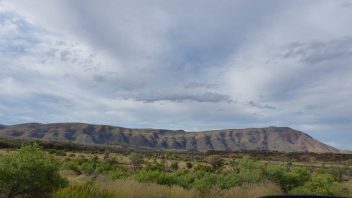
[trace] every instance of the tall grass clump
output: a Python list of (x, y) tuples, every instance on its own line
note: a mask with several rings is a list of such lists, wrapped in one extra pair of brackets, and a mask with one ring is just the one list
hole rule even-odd
[(68, 187), (62, 188), (55, 192), (53, 195), (54, 198), (113, 198), (117, 196), (113, 193), (100, 187), (95, 185), (92, 183), (88, 183), (84, 185), (76, 185), (72, 184)]

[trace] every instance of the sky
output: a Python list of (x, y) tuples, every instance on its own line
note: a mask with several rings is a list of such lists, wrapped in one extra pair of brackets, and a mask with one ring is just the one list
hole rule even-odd
[(192, 1), (180, 0), (53, 0), (0, 0), (0, 123), (8, 125), (29, 122), (51, 123), (64, 122), (82, 122), (138, 128), (154, 128), (181, 129), (192, 131), (217, 129), (277, 126), (286, 126), (303, 131), (323, 142), (339, 148), (352, 150), (352, 0), (297, 0), (293, 1), (271, 0), (196, 0)]

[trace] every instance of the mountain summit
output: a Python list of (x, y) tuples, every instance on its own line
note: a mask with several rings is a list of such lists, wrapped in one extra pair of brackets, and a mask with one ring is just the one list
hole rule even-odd
[(232, 129), (192, 132), (186, 132), (182, 130), (146, 129), (136, 129), (119, 127), (104, 125), (98, 125), (79, 123), (60, 123), (50, 124), (28, 123), (8, 126), (0, 125), (0, 137), (6, 138), (27, 139), (34, 139), (50, 141), (68, 141), (79, 144), (94, 145), (110, 145), (124, 146), (134, 148), (162, 150), (193, 151), (198, 151), (202, 152), (211, 151), (269, 151), (292, 152), (336, 153), (340, 150), (322, 143), (303, 132), (286, 127), (249, 128), (243, 129)]

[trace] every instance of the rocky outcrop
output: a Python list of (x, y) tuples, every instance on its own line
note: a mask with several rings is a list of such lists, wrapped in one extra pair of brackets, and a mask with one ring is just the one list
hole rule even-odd
[(50, 141), (68, 141), (79, 144), (100, 145), (118, 145), (130, 147), (163, 150), (196, 151), (204, 152), (212, 150), (217, 151), (248, 151), (252, 150), (261, 151), (302, 152), (329, 153), (337, 153), (339, 150), (318, 141), (306, 134), (302, 132), (286, 127), (249, 128), (245, 129), (233, 129), (193, 132), (186, 132), (182, 130), (142, 129), (135, 129), (102, 125), (97, 125), (78, 123), (62, 123), (50, 124), (28, 123), (24, 124), (6, 126), (0, 125), (0, 137), (24, 139), (36, 139)]

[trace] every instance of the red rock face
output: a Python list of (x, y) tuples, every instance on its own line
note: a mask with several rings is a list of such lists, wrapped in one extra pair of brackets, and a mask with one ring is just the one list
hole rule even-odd
[(69, 141), (80, 144), (111, 145), (120, 145), (150, 149), (155, 149), (162, 150), (167, 149), (185, 151), (199, 151), (203, 152), (212, 150), (219, 151), (247, 151), (251, 150), (264, 151), (299, 152), (314, 152), (318, 153), (333, 152), (339, 152), (339, 150), (330, 146), (324, 144), (314, 139), (305, 133), (286, 127), (277, 127), (259, 128), (237, 129), (220, 130), (196, 132), (191, 132), (156, 129), (132, 129), (102, 125), (94, 125), (78, 123), (69, 123), (47, 124), (30, 123), (18, 125), (0, 127), (0, 137), (26, 139), (34, 139), (60, 141)]

